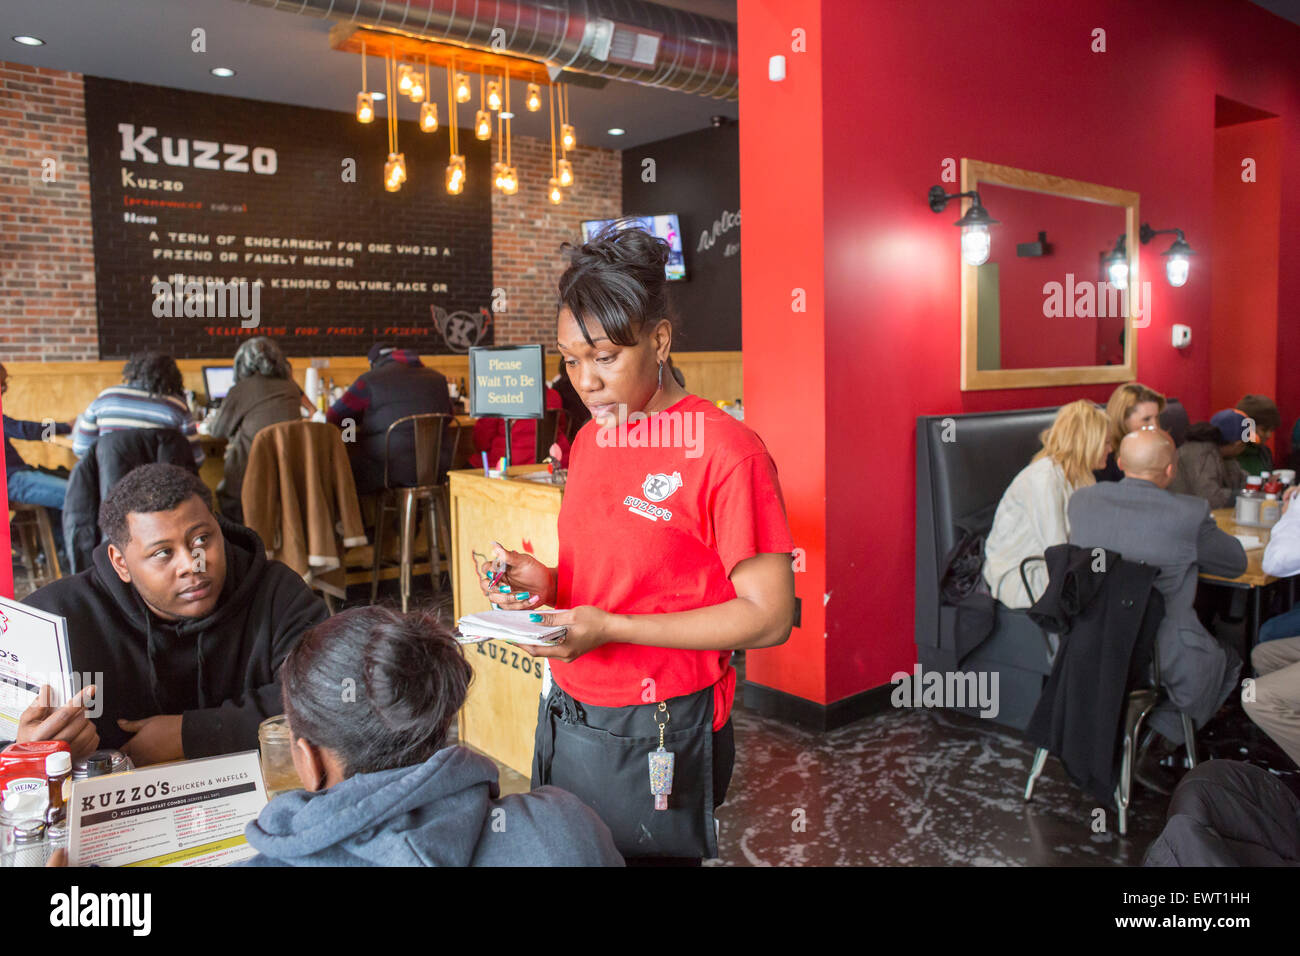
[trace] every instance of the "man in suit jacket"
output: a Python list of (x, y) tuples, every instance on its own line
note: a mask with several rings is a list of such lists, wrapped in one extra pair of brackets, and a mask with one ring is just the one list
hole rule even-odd
[[(1128, 560), (1141, 561), (1161, 568), (1155, 584), (1165, 600), (1166, 613), (1157, 635), (1161, 681), (1169, 698), (1149, 714), (1148, 723), (1166, 740), (1156, 742), (1147, 756), (1157, 758), (1184, 741), (1179, 710), (1189, 715), (1198, 728), (1209, 720), (1234, 690), (1241, 667), (1240, 658), (1203, 628), (1193, 608), (1199, 570), (1232, 578), (1246, 571), (1247, 559), (1240, 542), (1217, 527), (1206, 499), (1167, 492), (1178, 467), (1174, 441), (1162, 430), (1142, 430), (1129, 433), (1120, 444), (1118, 462), (1125, 479), (1081, 488), (1073, 494), (1068, 506), (1071, 545), (1115, 550)], [(1153, 785), (1151, 758), (1138, 767), (1144, 783)], [(1166, 782), (1154, 788), (1166, 789)]]

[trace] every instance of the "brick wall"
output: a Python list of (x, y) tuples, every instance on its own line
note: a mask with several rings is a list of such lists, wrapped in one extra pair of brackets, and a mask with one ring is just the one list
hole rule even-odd
[(494, 279), (497, 287), (504, 290), (507, 310), (496, 314), (498, 344), (531, 342), (554, 343), (555, 334), (556, 282), (565, 265), (559, 250), (561, 242), (581, 240), (581, 221), (616, 217), (622, 213), (622, 168), (620, 151), (581, 147), (567, 156), (573, 164), (575, 181), (560, 205), (552, 205), (548, 198), (551, 158), (549, 141), (517, 137), (512, 144), (512, 159), (519, 173), (520, 189), (513, 197), (495, 191), (492, 198)]
[[(0, 313), (0, 360), (59, 360), (99, 358), (82, 76), (78, 74), (0, 62)], [(621, 213), (621, 159), (618, 151), (582, 147), (570, 155), (576, 180), (559, 206), (550, 205), (545, 191), (550, 172), (550, 142), (518, 137), (511, 146), (521, 185), (515, 197), (492, 193), (493, 286), (504, 290), (506, 311), (496, 315), (496, 344), (554, 341), (555, 282), (563, 268), (559, 244), (579, 237), (581, 220), (612, 217)], [(42, 181), (42, 158), (56, 160), (56, 182)]]
[[(0, 359), (35, 361), (98, 358), (93, 255), (82, 75), (0, 61)], [(46, 159), (53, 159), (54, 182), (45, 182), (42, 176)]]

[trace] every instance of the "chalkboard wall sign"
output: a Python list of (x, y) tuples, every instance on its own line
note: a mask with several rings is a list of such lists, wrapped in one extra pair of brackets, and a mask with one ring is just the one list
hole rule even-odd
[(541, 418), (544, 410), (544, 371), (541, 345), (474, 349), (469, 350), (471, 414), (476, 417)]
[(739, 158), (738, 125), (705, 129), (623, 151), (623, 211), (627, 216), (675, 212), (679, 217), (687, 279), (670, 283), (669, 297), (682, 322), (674, 343), (674, 350), (725, 351), (741, 349)]
[[(413, 120), (400, 122), (400, 148), (407, 158), (408, 180), (397, 193), (385, 193), (382, 182), (387, 150), (385, 116), (363, 126), (349, 113), (313, 109), (85, 77), (85, 102), (101, 358), (120, 358), (141, 349), (162, 349), (177, 357), (228, 357), (248, 335), (269, 334), (293, 355), (363, 354), (375, 340), (390, 339), (427, 353), (461, 352), (494, 342), (489, 307), (492, 285), (490, 146), (467, 133), (459, 141), (467, 166), (467, 186), (460, 196), (448, 196), (443, 185), (448, 153), (448, 130), (422, 134)], [(399, 108), (414, 117), (414, 107), (403, 101)]]

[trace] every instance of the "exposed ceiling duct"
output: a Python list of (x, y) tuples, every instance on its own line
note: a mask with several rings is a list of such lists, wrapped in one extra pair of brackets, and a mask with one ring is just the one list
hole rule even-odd
[(738, 59), (736, 24), (641, 0), (373, 0), (243, 0), (249, 4), (400, 33), (417, 38), (544, 61), (554, 68), (731, 101), (738, 100)]

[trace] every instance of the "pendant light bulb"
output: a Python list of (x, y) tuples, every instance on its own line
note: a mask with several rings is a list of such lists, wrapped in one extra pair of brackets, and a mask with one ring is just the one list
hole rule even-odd
[(392, 158), (394, 154), (390, 154), (390, 159), (385, 163), (384, 172), (384, 186), (387, 192), (395, 192), (399, 190), (402, 182), (396, 161)]
[(373, 122), (374, 118), (374, 112), (373, 99), (370, 93), (366, 92), (358, 92), (356, 100), (356, 117), (359, 122), (365, 124)]
[(458, 195), (462, 193), (465, 181), (465, 159), (463, 155), (453, 154), (446, 168), (445, 179), (445, 184), (447, 192), (452, 195)]
[(961, 253), (963, 261), (969, 265), (976, 266), (984, 264), (988, 260), (991, 249), (991, 237), (987, 225), (980, 224), (962, 226), (961, 235)]
[(438, 117), (437, 104), (431, 101), (422, 104), (420, 114), (420, 127), (423, 132), (430, 133), (435, 132), (438, 128)]
[(548, 198), (551, 203), (557, 205), (561, 203), (563, 198), (563, 194), (560, 187), (560, 183), (558, 177), (550, 177), (548, 184)]
[(575, 149), (576, 145), (576, 137), (574, 127), (570, 124), (565, 123), (561, 127), (561, 141), (565, 151), (571, 151)]
[(425, 88), (422, 80), (416, 75), (412, 80), (411, 87), (408, 94), (411, 101), (417, 103), (422, 102), (425, 98)]
[(531, 112), (537, 112), (541, 109), (540, 89), (539, 85), (535, 83), (530, 83), (527, 88), (526, 109)]
[(408, 65), (402, 64), (398, 69), (398, 88), (399, 92), (409, 95), (413, 84), (412, 68)]
[(574, 179), (571, 160), (563, 159), (558, 161), (558, 176), (559, 184), (564, 187), (569, 187), (573, 185)]
[(491, 120), (489, 112), (485, 110), (480, 110), (476, 112), (475, 131), (476, 138), (480, 140), (489, 140), (491, 137)]
[(467, 102), (471, 99), (472, 93), (468, 77), (465, 73), (456, 73), (455, 78), (455, 98), (458, 103), (463, 103)]
[(502, 98), (500, 81), (488, 81), (487, 88), (487, 105), (490, 111), (500, 111), (502, 104)]

